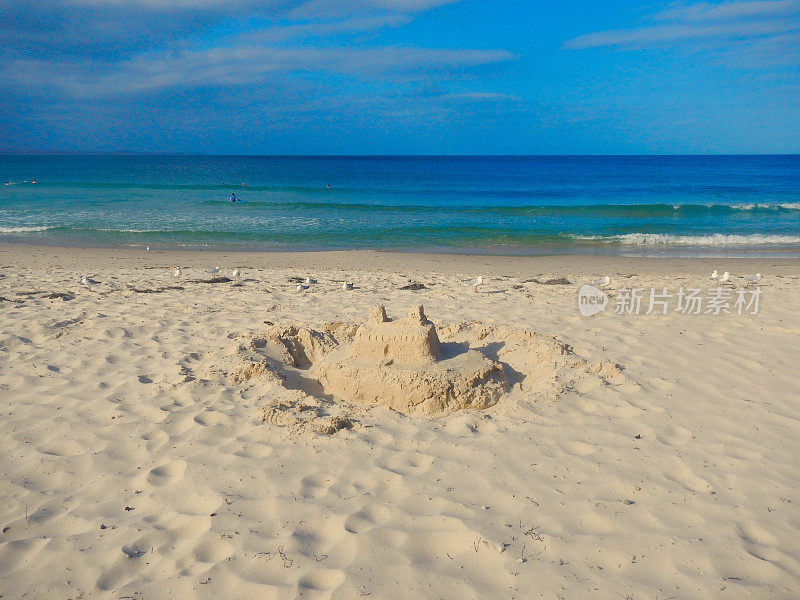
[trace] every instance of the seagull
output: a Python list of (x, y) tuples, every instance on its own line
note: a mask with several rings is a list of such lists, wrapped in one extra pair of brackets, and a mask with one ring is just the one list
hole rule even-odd
[(730, 279), (730, 273), (726, 271), (725, 271), (719, 279), (720, 284), (721, 283), (725, 283), (729, 281)]
[(751, 275), (743, 276), (743, 280), (744, 279), (749, 283), (756, 283), (762, 279), (762, 275), (759, 273), (754, 274), (756, 275)]
[(150, 245), (146, 246), (146, 251), (150, 251), (150, 246), (148, 246)]
[(182, 270), (180, 267), (176, 267), (173, 272), (173, 276), (178, 277), (182, 275)]
[(309, 285), (317, 283), (317, 280), (310, 277), (306, 277), (304, 283), (308, 285)]
[(213, 274), (219, 273), (220, 269), (220, 267), (218, 266), (216, 267), (210, 268), (205, 271), (206, 273)]
[(343, 281), (342, 289), (345, 290), (352, 290), (353, 288), (353, 284), (354, 283), (345, 281), (344, 283)]
[(237, 268), (232, 271), (232, 275), (233, 279), (237, 280), (241, 277), (241, 273), (240, 269)]
[(296, 289), (298, 291), (303, 291), (307, 289), (308, 287), (308, 286), (301, 284), (297, 284)]
[(717, 270), (714, 270), (711, 275), (710, 278), (712, 280), (717, 280), (719, 276)]
[(478, 292), (478, 286), (484, 284), (485, 280), (483, 276), (478, 276), (473, 279), (465, 283), (465, 284), (470, 286), (472, 287), (474, 292)]
[(610, 285), (611, 281), (611, 280), (610, 276), (604, 276), (593, 281), (593, 284), (597, 287), (603, 288)]
[(85, 286), (87, 286), (98, 283), (99, 282), (95, 280), (90, 278), (85, 275), (81, 277), (80, 283)]

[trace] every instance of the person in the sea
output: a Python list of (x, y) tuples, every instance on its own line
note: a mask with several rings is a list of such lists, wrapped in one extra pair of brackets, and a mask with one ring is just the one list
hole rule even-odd
[(240, 201), (235, 194), (235, 193), (236, 192), (232, 193), (229, 201), (232, 202), (240, 202)]

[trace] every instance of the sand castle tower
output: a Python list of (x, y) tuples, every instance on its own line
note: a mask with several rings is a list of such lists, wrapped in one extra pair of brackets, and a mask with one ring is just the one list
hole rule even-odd
[(358, 328), (349, 346), (340, 348), (326, 356), (314, 365), (314, 371), (326, 392), (356, 403), (368, 405), (384, 405), (402, 412), (424, 412), (429, 413), (466, 408), (485, 408), (494, 404), (509, 386), (501, 365), (475, 350), (459, 351), (457, 347), (445, 348), (441, 344), (434, 325), (426, 318), (422, 305), (412, 309), (407, 317), (394, 321), (389, 319), (383, 306), (376, 306), (370, 312), (369, 319)]
[(441, 346), (435, 327), (426, 317), (422, 305), (411, 310), (406, 318), (398, 321), (391, 321), (387, 316), (385, 309), (381, 304), (372, 308), (368, 321), (358, 328), (351, 345), (349, 354), (352, 358), (363, 361), (371, 361), (377, 364), (403, 364), (407, 365), (432, 363), (441, 359)]

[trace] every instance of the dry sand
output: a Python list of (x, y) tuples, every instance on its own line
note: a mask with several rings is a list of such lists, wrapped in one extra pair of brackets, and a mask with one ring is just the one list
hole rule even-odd
[[(0, 594), (4, 598), (234, 598), (430, 598), (797, 599), (800, 588), (800, 261), (559, 257), (523, 258), (410, 255), (357, 252), (300, 254), (190, 253), (65, 249), (0, 246), (0, 532)], [(509, 389), (485, 410), (393, 410), (374, 401), (331, 398), (322, 387), (324, 358), (375, 362), (374, 351), (346, 350), (373, 307), (380, 303), (391, 317), (401, 317), (422, 303), (446, 353), (470, 349), (502, 364)], [(759, 315), (676, 315), (579, 315), (576, 300), (577, 287), (600, 275), (611, 275), (611, 304), (620, 287), (712, 287), (707, 275), (714, 269), (732, 271), (735, 286), (743, 274), (764, 273)], [(214, 265), (243, 269), (240, 285), (196, 283)], [(292, 329), (299, 346), (267, 344)], [(475, 294), (464, 282), (478, 275), (488, 278)], [(301, 292), (292, 277), (318, 279)], [(564, 277), (570, 285), (544, 285), (534, 282)], [(423, 283), (424, 290), (400, 290), (410, 282)], [(343, 280), (355, 282), (355, 290), (341, 290)], [(80, 285), (82, 274), (98, 283)]]

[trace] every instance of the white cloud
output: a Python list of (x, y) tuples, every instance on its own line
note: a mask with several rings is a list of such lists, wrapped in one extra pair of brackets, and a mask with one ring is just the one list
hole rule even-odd
[(694, 4), (677, 6), (658, 13), (655, 18), (661, 20), (708, 21), (713, 21), (755, 17), (759, 17), (789, 14), (798, 10), (798, 3), (794, 0), (749, 0), (745, 1), (725, 2), (716, 4), (704, 2)]
[(352, 17), (336, 20), (320, 20), (280, 25), (269, 26), (244, 33), (237, 36), (237, 40), (260, 44), (319, 37), (327, 37), (350, 33), (366, 33), (389, 27), (398, 27), (409, 23), (411, 19), (409, 15), (387, 14), (381, 15)]
[(757, 0), (755, 1), (729, 2), (714, 4), (703, 2), (670, 8), (655, 15), (652, 20), (657, 24), (649, 24), (634, 28), (594, 32), (573, 38), (563, 44), (564, 49), (581, 49), (603, 47), (646, 47), (700, 40), (713, 42), (747, 40), (800, 33), (800, 3), (796, 0)]
[(292, 11), (291, 16), (298, 19), (339, 17), (356, 14), (368, 14), (377, 12), (416, 13), (432, 9), (443, 5), (456, 3), (462, 0), (309, 0), (298, 4), (300, 5)]
[(503, 50), (447, 49), (432, 49), (395, 46), (370, 48), (323, 47), (286, 48), (266, 46), (242, 46), (230, 48), (216, 48), (209, 50), (141, 55), (133, 59), (106, 65), (101, 69), (91, 60), (59, 64), (28, 59), (7, 62), (1, 72), (7, 83), (17, 80), (17, 84), (56, 88), (77, 97), (124, 93), (138, 93), (180, 87), (246, 86), (268, 81), (278, 73), (299, 72), (334, 73), (358, 79), (393, 79), (453, 72), (515, 60), (516, 56)]

